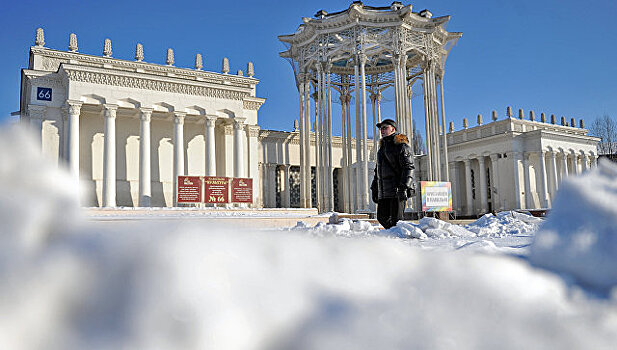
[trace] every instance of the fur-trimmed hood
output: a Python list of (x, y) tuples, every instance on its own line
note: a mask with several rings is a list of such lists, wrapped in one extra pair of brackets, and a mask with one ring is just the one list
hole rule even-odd
[[(407, 136), (404, 134), (397, 133), (397, 134), (390, 135), (393, 137), (393, 142), (396, 144), (409, 144), (409, 140)], [(380, 142), (380, 146), (386, 138), (391, 137), (389, 136), (386, 137), (381, 139)]]

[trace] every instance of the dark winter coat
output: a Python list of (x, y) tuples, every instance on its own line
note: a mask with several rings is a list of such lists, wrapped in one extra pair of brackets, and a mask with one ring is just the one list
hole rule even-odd
[(412, 152), (407, 135), (397, 133), (385, 137), (381, 139), (379, 149), (377, 155), (375, 173), (371, 187), (373, 200), (375, 201), (386, 198), (395, 198), (404, 199), (414, 191), (413, 171), (414, 169)]

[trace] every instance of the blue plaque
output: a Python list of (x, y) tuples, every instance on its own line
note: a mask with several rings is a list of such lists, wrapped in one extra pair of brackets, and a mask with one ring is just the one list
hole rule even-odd
[(51, 101), (52, 99), (52, 90), (51, 88), (37, 87), (37, 100), (47, 101)]

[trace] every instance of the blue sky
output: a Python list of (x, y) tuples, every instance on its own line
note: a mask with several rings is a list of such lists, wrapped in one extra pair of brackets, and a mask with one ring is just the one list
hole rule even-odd
[[(80, 53), (102, 55), (104, 38), (112, 39), (114, 58), (133, 60), (136, 42), (144, 45), (145, 61), (164, 64), (167, 48), (174, 48), (176, 66), (192, 68), (196, 52), (204, 55), (204, 70), (220, 71), (222, 57), (229, 57), (232, 72), (245, 69), (248, 61), (254, 62), (256, 77), (260, 79), (257, 96), (268, 99), (259, 112), (260, 124), (265, 129), (290, 130), (298, 114), (298, 100), (291, 67), (277, 54), (285, 49), (276, 36), (295, 32), (303, 17), (311, 17), (320, 9), (332, 12), (346, 9), (351, 2), (334, 0), (326, 1), (133, 1), (113, 2), (91, 1), (25, 1), (2, 4), (0, 20), (5, 26), (0, 32), (0, 70), (0, 120), (19, 109), (20, 69), (27, 67), (29, 47), (34, 43), (36, 27), (44, 27), (46, 47), (67, 50), (69, 33), (77, 33)], [(617, 1), (603, 0), (576, 1), (542, 0), (422, 1), (411, 2), (415, 11), (427, 8), (436, 16), (451, 15), (448, 31), (463, 32), (463, 37), (453, 49), (447, 63), (444, 85), (447, 120), (454, 121), (457, 130), (461, 128), (463, 116), (473, 125), (479, 112), (488, 120), (494, 108), (503, 119), (507, 105), (524, 109), (527, 117), (529, 110), (579, 119), (584, 118), (588, 127), (594, 119), (606, 113), (617, 118), (617, 26), (613, 23), (617, 12)], [(419, 128), (423, 128), (422, 96), (413, 101), (414, 118)], [(368, 6), (388, 6), (392, 1), (365, 1)], [(383, 105), (384, 118), (393, 111), (392, 101)], [(337, 112), (334, 121), (335, 131), (341, 123)]]

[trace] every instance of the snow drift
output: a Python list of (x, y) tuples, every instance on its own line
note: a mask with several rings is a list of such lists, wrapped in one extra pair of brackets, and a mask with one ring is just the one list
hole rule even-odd
[[(477, 233), (426, 219), (424, 226), (407, 225), (406, 231), (425, 234), (425, 240), (409, 240), (398, 231), (376, 232), (369, 225), (349, 222), (338, 225), (301, 226), (285, 231), (240, 231), (232, 227), (214, 227), (206, 221), (169, 221), (95, 224), (82, 221), (72, 214), (78, 199), (69, 177), (43, 161), (19, 133), (0, 129), (0, 294), (0, 348), (16, 350), (53, 349), (405, 349), (547, 349), (612, 349), (617, 333), (617, 293), (603, 299), (591, 298), (549, 271), (531, 267), (525, 260), (505, 255), (487, 255), (472, 251), (427, 252), (413, 243), (453, 239), (461, 244), (478, 241)], [(436, 238), (427, 237), (430, 228)]]
[(535, 241), (531, 248), (530, 259), (535, 265), (570, 275), (578, 282), (590, 288), (606, 292), (617, 285), (617, 164), (601, 159), (598, 167), (578, 177), (571, 177), (562, 182), (551, 212), (547, 220), (535, 237)]

